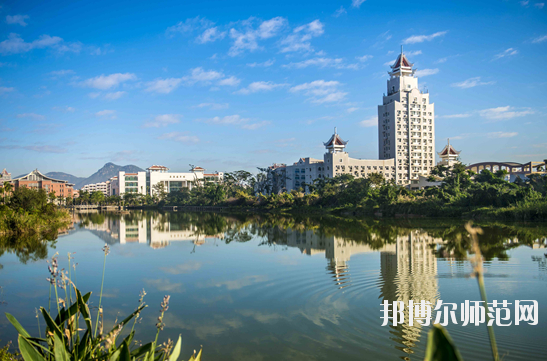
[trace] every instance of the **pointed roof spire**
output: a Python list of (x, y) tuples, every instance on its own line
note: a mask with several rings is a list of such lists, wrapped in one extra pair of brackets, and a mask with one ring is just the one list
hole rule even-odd
[(398, 76), (407, 75), (413, 75), (415, 70), (411, 68), (415, 65), (409, 61), (404, 54), (403, 50), (403, 46), (401, 44), (401, 52), (399, 56), (397, 58), (393, 65), (390, 66), (392, 70), (392, 71), (388, 73), (393, 76), (394, 75), (400, 75)]
[(345, 147), (347, 145), (348, 141), (344, 141), (337, 133), (337, 129), (335, 126), (334, 133), (331, 137), (327, 142), (324, 142), (324, 146), (328, 149), (332, 151), (342, 151)]

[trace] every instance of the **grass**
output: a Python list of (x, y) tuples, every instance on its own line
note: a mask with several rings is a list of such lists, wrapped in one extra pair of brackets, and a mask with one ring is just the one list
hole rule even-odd
[[(18, 332), (18, 351), (25, 361), (74, 361), (101, 360), (122, 361), (128, 360), (157, 361), (176, 361), (180, 355), (182, 341), (180, 334), (175, 346), (170, 340), (162, 345), (158, 344), (159, 335), (164, 326), (163, 320), (165, 313), (169, 307), (170, 296), (165, 296), (161, 304), (155, 339), (139, 347), (133, 345), (134, 341), (136, 320), (147, 306), (143, 300), (145, 292), (141, 293), (138, 307), (128, 316), (120, 322), (116, 321), (114, 326), (111, 330), (104, 332), (104, 312), (101, 304), (107, 256), (110, 248), (106, 244), (103, 249), (104, 255), (103, 273), (99, 305), (94, 326), (89, 305), (91, 292), (82, 295), (71, 278), (75, 273), (59, 269), (57, 253), (48, 262), (50, 293), (50, 301), (47, 310), (41, 306), (39, 312), (47, 325), (43, 336), (40, 330), (38, 337), (31, 336), (11, 314), (6, 313), (6, 317)], [(10, 361), (18, 358), (18, 353), (10, 354), (8, 345), (0, 350), (0, 361)], [(125, 338), (121, 339), (120, 335), (133, 320), (131, 330)], [(201, 361), (202, 350), (191, 356), (189, 361)], [(51, 310), (51, 300), (58, 315), (53, 317)], [(70, 252), (68, 256), (70, 270), (70, 263), (73, 258)], [(59, 293), (64, 293), (64, 298), (59, 297)]]

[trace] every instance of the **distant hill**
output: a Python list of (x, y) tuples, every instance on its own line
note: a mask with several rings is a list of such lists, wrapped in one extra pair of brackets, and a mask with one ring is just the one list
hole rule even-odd
[(81, 189), (85, 185), (95, 183), (104, 182), (108, 180), (112, 177), (118, 175), (118, 171), (123, 171), (127, 173), (133, 173), (141, 171), (145, 171), (144, 170), (134, 165), (119, 166), (110, 162), (107, 163), (100, 169), (95, 173), (89, 177), (75, 184), (75, 189)]
[(144, 170), (134, 165), (119, 166), (110, 162), (106, 164), (94, 174), (87, 178), (73, 176), (73, 175), (61, 172), (49, 172), (44, 174), (55, 179), (65, 180), (71, 183), (75, 184), (74, 189), (80, 189), (84, 186), (88, 184), (104, 182), (108, 180), (112, 177), (118, 175), (118, 171), (123, 171), (129, 173), (134, 173)]
[(87, 178), (74, 176), (73, 175), (62, 172), (49, 172), (45, 174), (45, 175), (52, 178), (60, 180), (65, 180), (69, 182), (70, 183), (76, 184), (86, 179)]

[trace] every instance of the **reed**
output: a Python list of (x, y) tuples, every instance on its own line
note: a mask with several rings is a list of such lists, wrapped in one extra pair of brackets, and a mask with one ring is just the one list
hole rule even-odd
[[(146, 292), (142, 291), (139, 300), (139, 305), (136, 310), (120, 322), (115, 321), (114, 327), (107, 332), (103, 332), (104, 322), (99, 322), (99, 316), (103, 314), (102, 309), (102, 295), (104, 283), (104, 272), (106, 268), (106, 257), (108, 253), (108, 245), (103, 248), (105, 256), (103, 264), (103, 273), (99, 303), (95, 325), (93, 325), (89, 304), (91, 292), (82, 295), (70, 277), (75, 274), (59, 268), (57, 253), (48, 262), (48, 271), (51, 276), (47, 278), (50, 288), (55, 289), (55, 301), (58, 315), (54, 318), (51, 314), (51, 310), (40, 307), (39, 311), (46, 325), (45, 333), (43, 338), (38, 321), (39, 337), (32, 337), (11, 314), (6, 313), (6, 317), (18, 332), (18, 350), (24, 361), (52, 361), (56, 360), (69, 361), (107, 360), (116, 361), (126, 360), (145, 361), (176, 361), (180, 356), (182, 340), (180, 335), (174, 347), (171, 341), (158, 345), (158, 337), (164, 326), (163, 319), (169, 307), (170, 296), (166, 295), (161, 303), (160, 316), (156, 325), (157, 331), (154, 340), (139, 347), (131, 346), (134, 340), (136, 319), (147, 306), (143, 300)], [(6, 348), (0, 350), (1, 361), (8, 361), (15, 360), (18, 354), (10, 354)], [(120, 341), (119, 337), (127, 325), (133, 318), (133, 326), (127, 336)], [(195, 350), (189, 361), (201, 361), (202, 349), (197, 355)], [(65, 299), (59, 298), (58, 287), (65, 290)], [(71, 262), (73, 254), (68, 253), (69, 265), (75, 266)], [(86, 327), (80, 329), (80, 323)], [(71, 295), (74, 294), (74, 302)]]

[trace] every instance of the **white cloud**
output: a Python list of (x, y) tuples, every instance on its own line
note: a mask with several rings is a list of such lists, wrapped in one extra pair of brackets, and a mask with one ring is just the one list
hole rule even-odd
[(367, 0), (352, 0), (352, 7), (357, 8), (358, 8), (362, 5), (361, 4), (365, 2)]
[(344, 59), (340, 58), (313, 58), (304, 61), (283, 65), (283, 67), (288, 68), (293, 68), (300, 69), (305, 68), (309, 66), (317, 66), (320, 68), (330, 67), (338, 69), (351, 69), (356, 70), (359, 68), (358, 64), (345, 64)]
[(464, 88), (471, 88), (476, 86), (485, 85), (490, 85), (495, 84), (495, 81), (485, 82), (481, 82), (481, 77), (473, 77), (475, 78), (470, 78), (464, 81), (458, 83), (454, 83), (450, 85), (453, 87)]
[(79, 83), (82, 86), (94, 88), (104, 90), (116, 87), (120, 84), (127, 81), (136, 80), (137, 78), (135, 74), (131, 73), (116, 73), (105, 76), (104, 74), (96, 77), (91, 78)]
[(155, 92), (163, 94), (167, 94), (179, 87), (183, 79), (181, 78), (169, 78), (167, 79), (157, 79), (153, 81), (146, 83), (147, 87), (144, 91), (151, 92)]
[(333, 15), (333, 16), (337, 18), (342, 15), (347, 13), (346, 9), (342, 6), (338, 9), (337, 9)]
[(52, 109), (57, 111), (66, 112), (71, 112), (71, 113), (75, 112), (75, 108), (67, 106), (63, 107), (53, 107)]
[(48, 75), (50, 75), (52, 79), (55, 79), (62, 76), (75, 74), (76, 73), (72, 70), (68, 69), (64, 69), (64, 70), (53, 71), (48, 73)]
[(337, 81), (331, 81), (317, 80), (312, 82), (299, 85), (291, 88), (290, 91), (294, 93), (302, 92), (309, 97), (309, 100), (315, 103), (322, 103), (335, 102), (339, 101), (343, 99), (347, 93), (340, 91), (337, 87), (341, 84)]
[(155, 117), (153, 121), (145, 123), (144, 126), (146, 128), (153, 127), (157, 128), (161, 127), (165, 127), (171, 124), (176, 124), (180, 122), (179, 117), (180, 119), (180, 115), (176, 114), (162, 114), (164, 115), (159, 115)]
[(539, 9), (543, 9), (543, 8), (545, 5), (545, 3), (536, 3), (533, 5)]
[(39, 114), (33, 113), (22, 113), (24, 114), (19, 114), (18, 113), (17, 118), (31, 118), (34, 120), (44, 120), (45, 118), (45, 116)]
[(26, 42), (21, 38), (19, 34), (14, 33), (10, 33), (7, 40), (0, 42), (0, 53), (5, 55), (10, 54), (15, 54), (28, 52), (34, 49), (52, 48), (60, 53), (71, 52), (79, 52), (81, 49), (81, 44), (77, 43), (65, 43), (63, 39), (57, 36), (41, 35), (38, 39), (31, 42)]
[(529, 3), (529, 1), (527, 0), (525, 1), (520, 1), (521, 6), (525, 6), (526, 7)]
[(9, 24), (17, 24), (22, 26), (26, 26), (28, 25), (25, 20), (30, 18), (29, 17), (28, 15), (12, 15), (14, 16), (7, 15), (6, 18), (6, 23)]
[(173, 26), (166, 29), (166, 36), (173, 37), (177, 33), (190, 33), (197, 29), (202, 29), (209, 28), (215, 24), (205, 18), (202, 18), (198, 16), (194, 18), (189, 18), (182, 22), (182, 21)]
[(167, 94), (178, 88), (181, 84), (190, 85), (199, 84), (204, 85), (208, 85), (218, 80), (217, 85), (222, 86), (237, 86), (241, 80), (233, 76), (226, 78), (222, 72), (212, 71), (214, 70), (207, 71), (200, 67), (191, 69), (190, 75), (179, 78), (156, 79), (156, 80), (146, 83), (147, 88), (144, 91), (151, 92), (155, 92), (163, 94)]
[(498, 131), (500, 132), (494, 132), (488, 133), (488, 137), (491, 138), (509, 138), (514, 137), (518, 135), (518, 132), (504, 132)]
[(513, 107), (509, 106), (501, 107), (487, 109), (479, 111), (479, 114), (483, 117), (493, 121), (502, 120), (512, 119), (518, 117), (526, 116), (527, 115), (534, 114), (534, 111), (529, 108), (522, 108), (521, 110), (517, 110)]
[(324, 33), (324, 26), (319, 20), (315, 20), (305, 25), (301, 26), (294, 29), (292, 34), (288, 36), (281, 41), (281, 53), (292, 52), (296, 52), (300, 51), (309, 52), (313, 51), (310, 41), (313, 37), (318, 37)]
[(227, 125), (238, 125), (244, 123), (246, 123), (251, 119), (247, 118), (241, 118), (239, 114), (238, 116), (237, 114), (235, 115), (221, 117), (223, 118), (219, 117), (218, 116), (210, 119), (205, 120), (206, 123), (214, 124)]
[(246, 124), (242, 125), (243, 130), (244, 129), (251, 130), (255, 130), (259, 128), (267, 125), (271, 123), (267, 121), (262, 121), (257, 123)]
[(436, 69), (427, 69), (417, 70), (414, 74), (418, 77), (423, 77), (436, 74), (439, 72), (439, 69), (435, 68)]
[(438, 59), (435, 63), (438, 64), (445, 63), (448, 59), (448, 57), (446, 57)]
[(287, 86), (287, 84), (277, 84), (273, 82), (269, 81), (268, 82), (264, 81), (261, 81), (257, 82), (253, 82), (246, 88), (241, 89), (235, 93), (240, 94), (248, 94), (265, 91), (270, 91), (276, 88), (281, 87)]
[(366, 119), (362, 121), (358, 124), (363, 127), (373, 127), (378, 125), (378, 120), (377, 116), (373, 116)]
[(0, 95), (6, 93), (11, 92), (15, 90), (15, 88), (11, 87), (0, 87)]
[(496, 60), (504, 57), (511, 56), (518, 54), (518, 50), (517, 50), (513, 48), (509, 48), (504, 51), (504, 52), (497, 54), (494, 56), (494, 60)]
[(246, 64), (247, 66), (252, 67), (269, 67), (271, 66), (275, 63), (275, 59), (271, 59), (262, 63), (258, 63), (254, 62), (255, 63), (250, 63)]
[(535, 37), (532, 41), (532, 43), (541, 43), (547, 41), (547, 33), (546, 35), (540, 36), (536, 38)]
[(276, 36), (281, 29), (286, 26), (287, 22), (286, 18), (280, 17), (276, 17), (269, 20), (262, 22), (258, 29), (258, 36), (262, 39), (267, 39)]
[(437, 116), (437, 118), (444, 118), (448, 119), (461, 118), (467, 118), (471, 116), (471, 114), (467, 113), (464, 113), (460, 114), (455, 114), (451, 115)]
[(197, 105), (194, 107), (199, 108), (207, 108), (205, 107), (215, 110), (225, 109), (229, 108), (229, 104), (227, 103), (220, 104), (218, 103), (201, 103)]
[(422, 53), (421, 49), (416, 51), (411, 51), (403, 53), (408, 56), (412, 56), (421, 55)]
[(362, 62), (365, 62), (370, 59), (374, 57), (371, 55), (366, 55), (358, 57), (355, 58)]
[(218, 83), (219, 86), (238, 86), (240, 83), (242, 81), (234, 76), (230, 76), (232, 77), (221, 79)]
[(114, 110), (104, 110), (97, 112), (94, 114), (98, 117), (102, 117), (104, 118), (115, 119), (116, 117), (116, 111)]
[(93, 99), (94, 99), (100, 96), (101, 94), (101, 92), (91, 92), (93, 93), (89, 93), (88, 96)]
[(119, 92), (114, 92), (106, 93), (104, 97), (105, 99), (110, 100), (114, 100), (118, 99), (127, 93), (124, 91), (117, 91)]
[(220, 117), (215, 117), (210, 119), (206, 119), (205, 122), (211, 124), (225, 125), (232, 126), (238, 126), (244, 129), (251, 130), (255, 130), (271, 123), (267, 121), (263, 121), (255, 123), (250, 123), (251, 118), (243, 118), (239, 115), (235, 115)]
[(449, 31), (440, 31), (442, 32), (437, 32), (433, 34), (429, 35), (414, 35), (407, 38), (403, 40), (403, 44), (411, 44), (424, 42), (426, 41), (430, 41), (438, 37), (443, 36)]
[(183, 143), (187, 143), (194, 144), (199, 142), (200, 141), (198, 137), (190, 135), (186, 132), (169, 132), (171, 133), (166, 133), (158, 137), (157, 139), (164, 140), (170, 140)]
[(357, 107), (351, 107), (347, 109), (348, 114), (349, 113), (352, 113), (360, 109)]
[(225, 76), (221, 72), (213, 71), (206, 71), (199, 67), (191, 70), (191, 76), (182, 78), (188, 82), (188, 83), (193, 84), (199, 82), (210, 83), (211, 81), (223, 78)]
[(288, 23), (286, 19), (282, 17), (275, 17), (260, 24), (256, 30), (252, 25), (252, 19), (242, 22), (244, 26), (244, 30), (236, 30), (235, 28), (231, 28), (229, 33), (230, 37), (233, 41), (232, 45), (228, 53), (231, 56), (236, 56), (247, 50), (252, 52), (259, 49), (258, 40), (263, 39), (268, 39), (278, 35), (278, 34), (286, 25)]
[(208, 42), (213, 42), (217, 40), (222, 39), (226, 36), (226, 32), (225, 31), (223, 32), (219, 31), (218, 27), (211, 27), (213, 28), (206, 29), (201, 35), (196, 38), (196, 41), (201, 44), (204, 44)]

